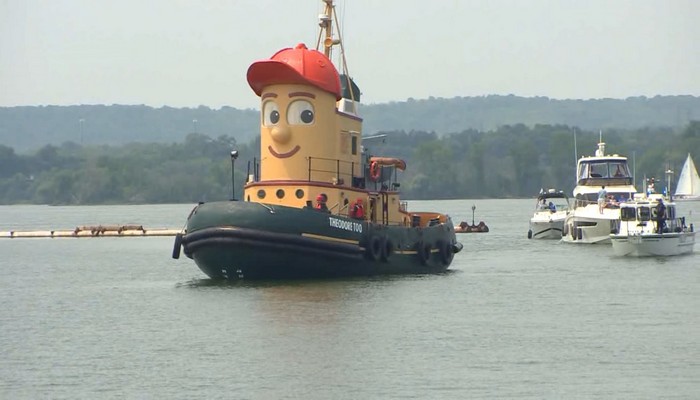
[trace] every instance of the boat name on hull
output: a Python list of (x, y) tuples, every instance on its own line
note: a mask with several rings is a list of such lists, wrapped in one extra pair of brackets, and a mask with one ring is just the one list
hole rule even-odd
[(343, 220), (331, 217), (329, 217), (329, 225), (334, 228), (340, 229), (352, 232), (362, 233), (363, 228), (361, 223)]

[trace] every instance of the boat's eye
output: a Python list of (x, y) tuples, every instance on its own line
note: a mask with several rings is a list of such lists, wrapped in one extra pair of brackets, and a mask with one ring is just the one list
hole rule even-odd
[(272, 101), (268, 101), (263, 104), (263, 112), (262, 110), (263, 118), (263, 125), (268, 126), (275, 125), (279, 122), (280, 118), (279, 107), (276, 102)]
[(290, 103), (287, 114), (288, 123), (291, 125), (308, 125), (314, 122), (314, 110), (313, 106), (309, 101), (303, 100), (297, 100), (291, 103)]

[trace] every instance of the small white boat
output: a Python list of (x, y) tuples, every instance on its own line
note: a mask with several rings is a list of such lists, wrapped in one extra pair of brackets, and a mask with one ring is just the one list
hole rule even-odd
[(700, 201), (700, 177), (690, 154), (689, 153), (679, 176), (675, 193), (673, 199), (676, 201)]
[(537, 198), (534, 215), (530, 220), (528, 234), (528, 239), (561, 239), (565, 219), (570, 208), (569, 197), (562, 191), (558, 191), (554, 189), (550, 189), (546, 191), (541, 190)]
[[(614, 253), (619, 256), (670, 256), (691, 253), (695, 243), (695, 234), (693, 225), (686, 226), (684, 217), (677, 217), (675, 203), (668, 201), (663, 201), (663, 197), (659, 194), (653, 194), (648, 197), (641, 195), (636, 195), (634, 199), (620, 204), (620, 210), (621, 218), (619, 227), (616, 233), (610, 234)], [(657, 217), (657, 212), (660, 200), (664, 203), (666, 210), (666, 220), (661, 222), (663, 226), (659, 229), (659, 221)]]

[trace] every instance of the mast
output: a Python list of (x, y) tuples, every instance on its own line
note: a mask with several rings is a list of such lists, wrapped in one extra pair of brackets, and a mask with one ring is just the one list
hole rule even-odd
[(674, 173), (670, 166), (670, 163), (667, 163), (667, 168), (665, 172), (665, 173), (667, 180), (666, 191), (666, 195), (670, 202), (671, 200), (672, 202), (672, 194), (671, 187), (672, 177)]
[[(333, 0), (320, 0), (325, 4), (323, 13), (319, 15), (319, 25), (320, 29), (316, 47), (317, 51), (323, 43), (323, 52), (326, 57), (331, 59), (333, 46), (340, 45), (340, 50), (341, 64), (339, 69), (342, 75), (341, 79), (346, 81), (344, 83), (350, 86), (351, 82), (348, 70), (342, 37), (340, 32), (338, 19)], [(356, 100), (354, 91), (350, 89), (350, 99), (354, 104)], [(335, 32), (337, 38), (334, 37), (334, 30), (333, 25), (335, 22)]]
[(317, 49), (320, 47), (321, 37), (324, 37), (323, 42), (324, 49), (323, 52), (326, 57), (330, 59), (333, 45), (341, 43), (339, 39), (335, 40), (333, 38), (333, 20), (335, 17), (333, 0), (322, 0), (325, 4), (323, 13), (319, 15), (319, 24), (320, 30), (317, 42)]

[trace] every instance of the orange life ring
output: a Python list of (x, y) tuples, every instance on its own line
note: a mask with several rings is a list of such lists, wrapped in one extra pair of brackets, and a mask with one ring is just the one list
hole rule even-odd
[(376, 161), (372, 161), (370, 165), (370, 179), (375, 182), (378, 181), (381, 173), (381, 170), (379, 165)]

